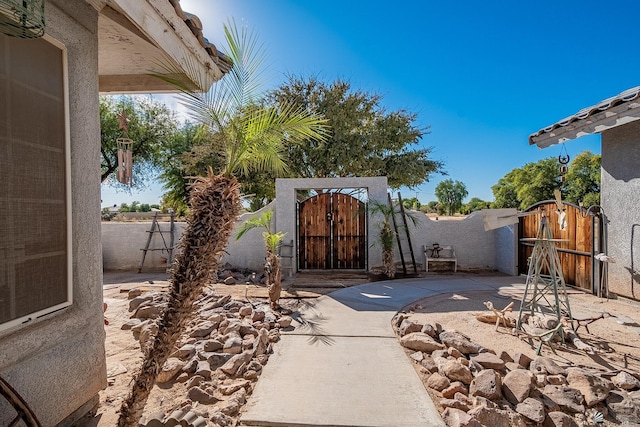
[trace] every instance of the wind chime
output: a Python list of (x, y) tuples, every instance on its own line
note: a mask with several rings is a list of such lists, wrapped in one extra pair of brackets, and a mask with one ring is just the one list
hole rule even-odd
[(122, 114), (121, 112), (118, 116), (119, 122), (119, 127), (123, 132), (123, 137), (117, 139), (117, 145), (118, 153), (117, 151), (118, 163), (117, 178), (118, 182), (132, 186), (132, 171), (133, 167), (132, 158), (132, 149), (133, 141), (128, 138), (128, 120), (123, 106)]
[[(562, 185), (564, 185), (566, 178), (565, 176), (568, 171), (568, 169), (567, 165), (570, 161), (570, 157), (567, 152), (564, 144), (563, 142), (560, 155), (558, 157), (558, 162), (560, 163), (559, 170), (560, 181)], [(563, 156), (563, 152), (564, 150), (564, 154)]]

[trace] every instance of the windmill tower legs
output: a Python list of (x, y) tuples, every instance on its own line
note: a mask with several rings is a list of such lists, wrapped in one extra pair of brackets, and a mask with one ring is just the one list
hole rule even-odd
[(516, 330), (521, 331), (523, 317), (526, 313), (531, 316), (538, 312), (554, 315), (560, 323), (562, 316), (567, 316), (572, 321), (572, 317), (566, 287), (556, 246), (558, 239), (554, 240), (546, 216), (542, 216), (530, 260), (524, 294), (521, 301), (520, 309), (516, 326)]

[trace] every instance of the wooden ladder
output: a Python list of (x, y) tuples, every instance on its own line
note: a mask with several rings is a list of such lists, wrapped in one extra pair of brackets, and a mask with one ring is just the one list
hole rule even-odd
[[(398, 201), (400, 208), (400, 216), (402, 217), (404, 229), (406, 234), (407, 242), (409, 247), (414, 274), (418, 274), (417, 266), (411, 240), (403, 204), (402, 198), (400, 193), (398, 193)], [(399, 252), (403, 269), (403, 274), (407, 274), (407, 268), (406, 264), (400, 236), (396, 219), (395, 214), (392, 215), (394, 229), (398, 245)], [(393, 209), (393, 202), (390, 193), (388, 193), (388, 198), (389, 204)]]
[[(151, 229), (147, 230), (148, 236), (145, 247), (142, 249), (143, 253), (140, 265), (139, 264), (138, 273), (141, 273), (144, 265), (147, 254), (150, 251), (167, 251), (168, 253), (167, 265), (171, 265), (172, 261), (174, 244), (175, 218), (174, 212), (170, 213), (170, 230), (161, 230), (158, 221), (158, 212), (155, 212), (152, 222)], [(164, 247), (160, 248), (150, 248), (150, 246), (154, 233), (160, 233)], [(170, 240), (168, 245), (164, 237), (164, 233), (170, 233)]]

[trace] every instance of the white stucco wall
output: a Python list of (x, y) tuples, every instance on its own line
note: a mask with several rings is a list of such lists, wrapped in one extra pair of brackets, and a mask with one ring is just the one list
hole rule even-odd
[[(97, 393), (106, 385), (106, 374), (102, 304), (102, 279), (100, 233), (100, 186), (99, 177), (100, 131), (99, 126), (97, 12), (84, 1), (68, 0), (48, 0), (46, 7), (47, 34), (63, 43), (68, 51), (72, 204), (73, 306), (29, 323), (0, 333), (0, 374), (19, 392), (36, 414), (43, 426), (54, 426), (79, 409), (96, 402)], [(0, 398), (0, 425), (4, 425), (2, 415), (10, 412), (1, 406), (7, 403)]]
[(608, 254), (614, 258), (616, 263), (609, 263), (609, 289), (617, 294), (634, 299), (640, 299), (640, 121), (636, 121), (604, 132), (602, 136), (602, 167), (601, 204), (608, 219)]
[[(410, 225), (412, 244), (417, 262), (424, 264), (424, 257), (423, 246), (432, 247), (433, 243), (437, 243), (442, 246), (453, 246), (458, 262), (458, 269), (494, 269), (512, 275), (518, 274), (515, 267), (517, 236), (513, 237), (513, 229), (509, 227), (488, 231), (484, 230), (482, 211), (474, 212), (464, 219), (430, 219), (419, 212), (411, 211), (414, 216), (420, 220), (416, 227)], [(409, 256), (408, 251), (405, 251), (405, 257)]]
[[(444, 219), (435, 220), (427, 218), (422, 212), (411, 212), (418, 220), (418, 226), (414, 227), (410, 221), (411, 240), (417, 263), (424, 267), (423, 245), (430, 247), (434, 243), (454, 246), (460, 269), (484, 269), (495, 270), (512, 275), (517, 275), (517, 226), (505, 227), (490, 231), (484, 231), (482, 212), (476, 212), (465, 219), (448, 220)], [(295, 240), (296, 230), (287, 227), (295, 227), (295, 203), (290, 212), (281, 213), (286, 208), (277, 201), (257, 212), (244, 214), (238, 219), (221, 264), (228, 263), (235, 267), (262, 271), (264, 262), (265, 252), (262, 235), (262, 229), (251, 230), (238, 240), (234, 239), (241, 224), (248, 219), (259, 216), (264, 212), (279, 206), (280, 212), (274, 209), (274, 217), (287, 220), (278, 224), (276, 219), (274, 231), (283, 231), (287, 233), (285, 241)], [(126, 270), (137, 271), (147, 237), (152, 222), (102, 222), (103, 261), (105, 270)], [(381, 265), (381, 251), (375, 242), (377, 230), (375, 221), (369, 224), (369, 269)], [(163, 268), (167, 266), (160, 261), (160, 256), (167, 256), (165, 252), (149, 252), (144, 266), (145, 270)], [(410, 254), (405, 235), (401, 233), (406, 263), (410, 264)], [(185, 223), (176, 223), (176, 244), (184, 228)], [(156, 232), (150, 247), (164, 247)], [(169, 223), (161, 223), (161, 229), (169, 230)], [(400, 253), (396, 250), (395, 261), (400, 261)], [(291, 226), (285, 221), (292, 221)], [(288, 186), (286, 191), (294, 187)]]

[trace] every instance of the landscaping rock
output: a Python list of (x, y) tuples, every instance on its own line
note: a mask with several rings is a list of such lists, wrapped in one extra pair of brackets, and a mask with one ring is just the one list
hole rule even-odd
[(420, 351), (413, 353), (410, 356), (411, 359), (419, 363), (423, 360), (424, 360), (424, 354)]
[(183, 360), (189, 359), (195, 355), (196, 350), (196, 346), (192, 344), (186, 344), (184, 345), (174, 352), (172, 356), (180, 359)]
[(265, 313), (263, 310), (255, 309), (252, 314), (251, 317), (252, 322), (257, 322), (261, 321), (265, 319)]
[(435, 350), (443, 349), (446, 347), (442, 344), (437, 342), (433, 338), (426, 334), (421, 332), (415, 332), (404, 336), (399, 340), (402, 346), (411, 350), (417, 351), (421, 351), (429, 353), (433, 352)]
[(511, 427), (511, 421), (508, 412), (500, 409), (483, 406), (479, 406), (468, 411), (467, 414), (479, 421), (483, 426), (498, 427)]
[(411, 318), (406, 318), (401, 324), (399, 328), (398, 332), (401, 337), (411, 333), (417, 332), (421, 332), (424, 325)]
[(616, 420), (621, 423), (627, 423), (630, 425), (637, 425), (640, 419), (640, 395), (635, 400), (632, 396), (634, 395), (621, 390), (613, 390), (608, 396), (606, 400), (606, 404), (609, 414)]
[(545, 411), (544, 404), (540, 401), (531, 397), (527, 398), (516, 406), (516, 411), (520, 414), (533, 421), (537, 423), (543, 422), (545, 418)]
[(584, 399), (580, 391), (566, 386), (562, 386), (546, 385), (542, 391), (542, 396), (545, 406), (551, 411), (562, 411), (574, 413), (582, 413), (585, 409), (583, 404)]
[(145, 296), (139, 296), (134, 298), (129, 301), (129, 311), (133, 311), (137, 309), (142, 303), (153, 301), (153, 296), (151, 295), (147, 295)]
[(479, 364), (484, 368), (498, 370), (502, 370), (505, 366), (505, 362), (499, 357), (494, 354), (489, 352), (484, 352), (486, 353), (481, 353), (475, 356), (471, 357), (471, 361), (475, 362)]
[(534, 374), (563, 375), (567, 375), (567, 370), (559, 366), (556, 362), (551, 359), (547, 357), (541, 356), (537, 356), (530, 364), (529, 368)]
[(513, 361), (517, 363), (526, 369), (528, 369), (532, 360), (530, 357), (523, 353), (516, 353), (513, 358)]
[(549, 412), (546, 417), (543, 424), (544, 427), (579, 427), (573, 417), (563, 412), (557, 411)]
[(289, 316), (281, 316), (277, 321), (278, 325), (282, 328), (289, 328), (292, 322), (292, 318)]
[(422, 328), (420, 331), (420, 332), (425, 333), (433, 338), (435, 338), (438, 334), (436, 328), (430, 324), (426, 323)]
[(225, 406), (221, 408), (221, 412), (227, 415), (232, 416), (237, 415), (239, 411), (242, 406), (246, 401), (246, 390), (243, 388), (233, 394), (227, 401)]
[(242, 352), (242, 346), (243, 342), (241, 338), (239, 337), (230, 337), (230, 338), (226, 340), (223, 346), (223, 352), (225, 353), (234, 354), (238, 354)]
[(158, 374), (156, 381), (161, 384), (166, 383), (170, 381), (181, 371), (185, 364), (182, 360), (174, 357), (169, 357)]
[(447, 387), (441, 391), (444, 398), (453, 398), (456, 394), (460, 394), (464, 395), (468, 394), (468, 389), (463, 383), (459, 381), (455, 381)]
[(469, 389), (470, 396), (481, 396), (493, 401), (499, 400), (502, 396), (502, 390), (501, 377), (499, 373), (492, 369), (487, 369), (482, 371), (472, 380)]
[(230, 360), (234, 356), (229, 353), (212, 353), (206, 358), (212, 370), (214, 370), (222, 366)]
[(207, 405), (215, 403), (219, 401), (216, 397), (199, 387), (195, 386), (189, 389), (187, 393), (187, 397), (192, 401)]
[(247, 364), (251, 360), (252, 356), (252, 351), (245, 351), (244, 353), (238, 354), (234, 356), (225, 363), (220, 369), (225, 373), (232, 376), (236, 376), (239, 372), (240, 367)]
[(470, 409), (469, 406), (462, 402), (458, 400), (450, 398), (442, 398), (444, 399), (440, 399), (440, 405), (444, 408), (453, 408), (461, 410), (466, 412)]
[(194, 338), (203, 338), (209, 336), (210, 333), (217, 328), (218, 325), (214, 322), (209, 321), (205, 321), (200, 324), (191, 332), (190, 336)]
[(211, 339), (213, 340), (207, 340), (202, 343), (203, 347), (204, 352), (217, 352), (223, 349), (224, 345), (223, 342), (220, 341), (216, 339)]
[(612, 388), (613, 384), (608, 380), (592, 374), (582, 369), (576, 368), (568, 368), (567, 381), (570, 387), (574, 388), (580, 391), (584, 397), (585, 402), (588, 407), (590, 407), (605, 400)]
[(459, 361), (455, 360), (449, 360), (443, 365), (442, 373), (446, 376), (451, 380), (456, 381), (460, 381), (465, 384), (469, 384), (473, 381), (473, 376), (470, 370), (467, 366), (462, 365)]
[(528, 398), (531, 390), (534, 374), (530, 371), (522, 369), (518, 369), (508, 372), (504, 377), (502, 383), (502, 390), (505, 397), (509, 402), (515, 405), (522, 402), (527, 398)]
[(435, 362), (432, 357), (428, 356), (424, 356), (420, 363), (422, 367), (423, 367), (430, 372), (434, 372), (438, 370), (438, 368)]
[(446, 377), (437, 372), (435, 372), (427, 379), (426, 384), (428, 387), (438, 391), (441, 391), (447, 388), (450, 384), (450, 380)]
[(480, 353), (485, 349), (480, 345), (473, 342), (467, 337), (461, 333), (456, 331), (444, 331), (439, 334), (439, 338), (442, 343), (449, 347), (454, 347), (459, 351), (464, 354), (471, 354)]
[(618, 374), (611, 378), (612, 383), (617, 387), (626, 390), (631, 390), (635, 389), (640, 388), (640, 381), (636, 377), (625, 371), (618, 372)]
[(252, 315), (253, 310), (253, 306), (249, 304), (247, 304), (240, 308), (238, 312), (239, 316), (243, 317), (247, 317)]
[(470, 415), (464, 411), (459, 409), (453, 408), (446, 408), (442, 415), (443, 420), (448, 427), (483, 427), (481, 423)]

